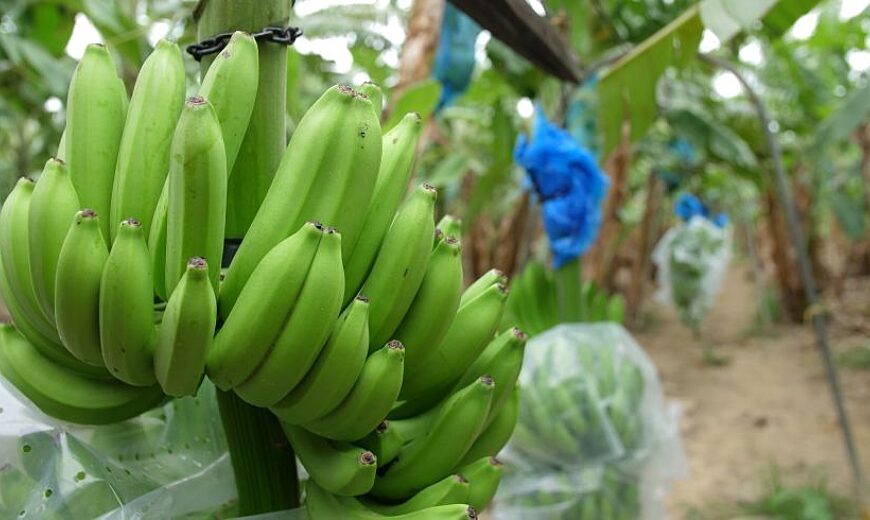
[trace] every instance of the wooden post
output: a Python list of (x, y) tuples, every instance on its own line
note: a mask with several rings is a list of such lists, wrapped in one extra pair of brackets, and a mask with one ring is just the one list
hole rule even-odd
[(493, 35), (542, 70), (562, 80), (578, 84), (582, 82), (583, 72), (578, 58), (571, 44), (547, 18), (538, 15), (525, 0), (450, 0), (452, 4), (462, 10)]

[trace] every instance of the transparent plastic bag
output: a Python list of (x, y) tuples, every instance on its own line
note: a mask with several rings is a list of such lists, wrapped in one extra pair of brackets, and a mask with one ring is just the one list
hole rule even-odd
[(694, 216), (688, 221), (668, 230), (656, 246), (651, 257), (657, 268), (657, 280), (658, 290), (655, 296), (657, 300), (675, 308), (684, 322), (692, 328), (698, 328), (711, 309), (721, 289), (732, 253), (730, 227), (719, 227), (713, 222), (701, 216)]
[(528, 345), (520, 382), (522, 389), (519, 421), (513, 437), (499, 457), (505, 464), (506, 472), (493, 506), (493, 518), (500, 520), (527, 519), (624, 520), (665, 518), (662, 499), (672, 481), (685, 473), (685, 462), (679, 437), (676, 413), (665, 405), (655, 368), (642, 349), (622, 326), (614, 323), (563, 324), (533, 338)]
[(0, 377), (0, 518), (78, 519), (93, 518), (115, 519), (186, 518), (205, 517), (227, 509), (236, 496), (234, 480), (212, 385), (206, 381), (197, 396), (173, 400), (135, 419), (112, 425), (87, 427), (60, 422), (42, 414), (9, 384)]

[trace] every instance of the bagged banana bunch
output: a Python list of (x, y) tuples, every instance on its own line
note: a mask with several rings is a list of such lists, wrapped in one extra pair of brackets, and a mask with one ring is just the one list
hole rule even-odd
[(393, 130), (381, 135), (381, 92), (375, 85), (330, 87), (298, 123), (258, 212), (227, 269), (221, 272), (229, 181), (252, 112), (258, 74), (257, 43), (251, 36), (237, 32), (211, 65), (194, 95), (185, 99), (184, 65), (177, 45), (161, 41), (143, 66), (130, 100), (105, 46), (88, 47), (72, 78), (67, 103), (67, 124), (58, 158), (50, 159), (36, 182), (22, 177), (0, 210), (0, 290), (14, 320), (0, 329), (0, 374), (47, 416), (70, 423), (96, 425), (133, 419), (174, 397), (195, 395), (205, 378), (251, 405), (269, 409), (277, 417), (309, 477), (304, 490), (310, 518), (473, 518), (494, 496), (504, 469), (495, 458), (514, 430), (519, 403), (517, 383), (527, 337), (515, 327), (497, 334), (507, 296), (507, 279), (493, 270), (464, 290), (460, 249), (455, 218), (435, 223), (436, 190), (425, 184), (408, 188), (422, 123), (416, 114), (407, 114)]
[(685, 465), (675, 415), (666, 408), (654, 366), (626, 330), (616, 323), (560, 325), (532, 338), (520, 378), (522, 389), (516, 431), (502, 455), (507, 470), (493, 507), (493, 518), (500, 520), (528, 519), (615, 520), (666, 519), (661, 499), (671, 481), (683, 474)]
[(731, 236), (726, 215), (720, 214), (710, 219), (709, 212), (700, 200), (690, 194), (682, 194), (675, 206), (675, 213), (684, 221), (666, 232), (653, 251), (652, 258), (657, 268), (658, 300), (675, 308), (686, 325), (697, 332), (713, 305), (721, 289), (731, 256)]

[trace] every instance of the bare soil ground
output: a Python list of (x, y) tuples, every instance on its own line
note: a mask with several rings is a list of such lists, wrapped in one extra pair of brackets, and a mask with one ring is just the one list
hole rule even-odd
[[(722, 294), (705, 324), (704, 334), (731, 363), (719, 368), (701, 363), (701, 347), (671, 310), (657, 305), (652, 309), (653, 323), (635, 336), (651, 355), (659, 371), (667, 398), (680, 403), (683, 409), (682, 433), (689, 464), (689, 476), (676, 484), (668, 500), (673, 519), (687, 519), (690, 508), (757, 498), (774, 466), (784, 478), (824, 477), (834, 490), (847, 494), (852, 479), (822, 361), (810, 326), (786, 325), (773, 326), (766, 334), (748, 334), (757, 311), (758, 296), (747, 269), (738, 265), (729, 272)], [(830, 304), (832, 316), (831, 342), (836, 352), (870, 342), (870, 280), (854, 280), (840, 301)], [(841, 369), (839, 374), (864, 468), (870, 471), (870, 371)]]

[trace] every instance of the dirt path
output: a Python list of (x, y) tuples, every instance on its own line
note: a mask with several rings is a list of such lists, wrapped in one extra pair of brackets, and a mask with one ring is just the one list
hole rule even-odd
[[(667, 397), (682, 404), (684, 413), (682, 424), (684, 446), (689, 460), (689, 476), (677, 484), (668, 500), (674, 519), (686, 518), (688, 508), (723, 501), (729, 502), (756, 497), (774, 465), (784, 475), (822, 475), (836, 490), (848, 490), (850, 474), (822, 364), (810, 328), (781, 326), (765, 336), (748, 337), (746, 332), (755, 316), (757, 297), (747, 271), (737, 266), (729, 273), (725, 288), (705, 326), (706, 334), (731, 361), (726, 367), (709, 367), (700, 363), (700, 347), (670, 309), (655, 307), (654, 312), (657, 322), (636, 337), (646, 347), (659, 370)], [(836, 318), (831, 341), (837, 350), (870, 342), (870, 283), (857, 284), (845, 298), (846, 308)], [(843, 387), (864, 466), (870, 472), (870, 372), (842, 370)]]

